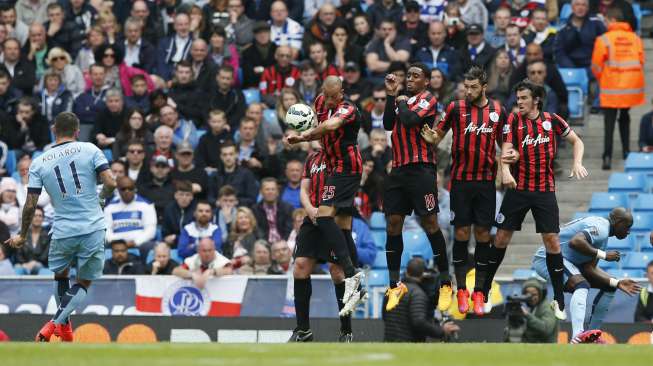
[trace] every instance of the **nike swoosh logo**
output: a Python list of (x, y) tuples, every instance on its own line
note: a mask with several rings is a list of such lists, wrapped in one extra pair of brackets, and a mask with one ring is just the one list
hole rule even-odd
[(556, 269), (553, 271), (558, 272), (560, 272), (564, 270), (565, 269)]

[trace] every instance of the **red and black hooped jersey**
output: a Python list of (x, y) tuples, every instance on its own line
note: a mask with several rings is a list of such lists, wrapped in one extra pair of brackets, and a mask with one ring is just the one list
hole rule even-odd
[(362, 159), (357, 144), (358, 132), (360, 128), (360, 114), (356, 106), (352, 103), (348, 101), (342, 101), (335, 109), (330, 109), (326, 106), (324, 94), (320, 94), (316, 99), (315, 104), (318, 125), (331, 118), (338, 117), (344, 120), (344, 124), (339, 128), (323, 136), (321, 141), (327, 157), (328, 167), (330, 174), (336, 174), (353, 175), (362, 173)]
[(413, 112), (417, 113), (420, 118), (420, 123), (416, 125), (408, 127), (401, 123), (398, 113), (395, 119), (392, 131), (392, 137), (393, 167), (399, 167), (410, 164), (417, 163), (437, 164), (436, 149), (433, 145), (429, 144), (422, 138), (420, 133), (423, 125), (426, 124), (430, 127), (433, 127), (434, 122), (437, 111), (437, 100), (429, 91), (425, 91), (409, 98), (407, 102), (408, 108)]
[(340, 76), (342, 75), (340, 71), (337, 67), (332, 64), (328, 64), (326, 68), (321, 72), (318, 73), (318, 78), (320, 81), (324, 81), (328, 76)]
[(452, 180), (463, 181), (490, 181), (495, 179), (497, 167), (496, 154), (496, 142), (500, 143), (502, 130), (506, 122), (507, 115), (500, 102), (488, 98), (488, 102), (484, 107), (479, 107), (465, 100), (460, 100), (452, 102), (448, 105), (445, 116), (437, 125), (437, 129), (445, 133), (450, 129), (452, 130), (452, 167), (451, 174)]
[(259, 84), (259, 88), (261, 93), (266, 95), (273, 94), (280, 91), (285, 87), (293, 87), (300, 77), (300, 70), (292, 64), (286, 72), (281, 72), (275, 64), (266, 68), (263, 73)]
[(553, 166), (557, 148), (556, 135), (567, 136), (571, 130), (567, 122), (556, 114), (551, 114), (543, 111), (535, 120), (531, 120), (518, 113), (512, 113), (509, 117), (503, 132), (505, 142), (511, 142), (520, 155), (519, 159), (512, 168), (513, 175), (517, 183), (517, 190), (540, 192), (555, 192), (555, 182)]
[(327, 168), (326, 153), (322, 150), (316, 150), (309, 155), (305, 161), (302, 178), (311, 180), (308, 194), (312, 205), (315, 207), (319, 206), (321, 199), (323, 190), (328, 173)]

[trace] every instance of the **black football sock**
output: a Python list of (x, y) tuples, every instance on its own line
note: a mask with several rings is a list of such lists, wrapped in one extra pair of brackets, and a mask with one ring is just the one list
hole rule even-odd
[(358, 264), (358, 259), (356, 245), (352, 235), (352, 230), (341, 229), (345, 238), (348, 250), (349, 255), (352, 263), (356, 268)]
[(403, 238), (401, 234), (399, 235), (388, 235), (386, 243), (386, 255), (387, 263), (389, 274), (389, 284), (391, 288), (395, 288), (400, 280), (400, 274), (401, 258), (403, 250)]
[[(345, 286), (344, 282), (342, 283), (334, 284), (336, 296), (337, 301), (339, 310), (341, 310), (344, 306), (342, 299), (344, 295), (345, 290)], [(351, 315), (347, 315), (349, 316), (340, 317), (340, 329), (342, 333), (352, 333), (351, 319)]]
[(338, 259), (338, 263), (343, 269), (347, 278), (354, 276), (356, 272), (350, 257), (346, 240), (341, 230), (335, 222), (334, 217), (318, 217), (316, 221), (321, 234), (322, 234), (323, 238), (327, 243), (331, 243), (333, 250)]
[(438, 229), (438, 231), (432, 234), (426, 233), (432, 249), (434, 263), (437, 267), (438, 271), (440, 274), (440, 280), (441, 286), (446, 285), (451, 285), (451, 283), (449, 271), (449, 267), (446, 249), (446, 244), (444, 236), (441, 230)]
[(70, 288), (70, 283), (69, 278), (55, 278), (55, 300), (57, 307), (60, 305), (61, 301), (65, 294)]
[(454, 240), (453, 251), (453, 263), (454, 269), (457, 285), (457, 290), (466, 289), (467, 257), (468, 259), (468, 241), (464, 241)]
[(475, 280), (474, 291), (483, 291), (483, 289), (488, 271), (488, 256), (490, 248), (490, 242), (476, 242), (474, 258), (475, 262)]
[(495, 245), (490, 248), (488, 259), (488, 271), (486, 275), (485, 283), (484, 288), (484, 294), (486, 302), (488, 301), (488, 297), (492, 282), (496, 273), (502, 262), (505, 256), (506, 252), (506, 248), (497, 248)]
[(554, 292), (554, 298), (558, 303), (560, 310), (564, 310), (565, 306), (564, 301), (564, 271), (563, 258), (561, 253), (556, 254), (546, 252), (546, 263), (548, 272), (551, 279), (552, 285)]
[(301, 330), (306, 330), (310, 329), (309, 310), (310, 312), (310, 299), (312, 292), (312, 285), (310, 277), (305, 279), (294, 279), (294, 299), (296, 316), (297, 328)]

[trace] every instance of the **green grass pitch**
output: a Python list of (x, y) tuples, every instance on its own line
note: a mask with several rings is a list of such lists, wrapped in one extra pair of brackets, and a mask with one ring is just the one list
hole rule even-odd
[(550, 345), (484, 344), (377, 344), (364, 343), (347, 345), (328, 343), (298, 344), (205, 344), (199, 345), (162, 343), (147, 345), (110, 344), (104, 345), (5, 343), (0, 345), (0, 366), (58, 366), (97, 365), (182, 366), (227, 365), (281, 366), (292, 365), (325, 366), (442, 365), (461, 366), (466, 365), (483, 366), (487, 365), (510, 366), (552, 365), (557, 366), (599, 365), (620, 366), (653, 365), (653, 346), (613, 345)]

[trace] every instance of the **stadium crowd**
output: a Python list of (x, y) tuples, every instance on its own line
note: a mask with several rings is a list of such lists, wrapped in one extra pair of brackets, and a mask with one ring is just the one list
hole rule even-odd
[[(374, 211), (383, 210), (382, 183), (392, 164), (391, 140), (382, 125), (386, 98), (383, 76), (394, 73), (403, 89), (408, 62), (420, 61), (432, 68), (430, 90), (437, 99), (439, 112), (453, 99), (462, 99), (462, 75), (472, 64), (484, 67), (489, 74), (488, 95), (512, 110), (516, 100), (511, 88), (525, 77), (548, 90), (545, 110), (566, 117), (568, 95), (557, 66), (589, 69), (596, 38), (606, 32), (603, 16), (609, 7), (619, 7), (633, 30), (638, 28), (631, 4), (623, 0), (572, 0), (569, 21), (556, 28), (561, 4), (554, 0), (512, 1), (451, 0), (370, 1), (348, 0), (233, 0), (189, 1), (9, 0), (0, 2), (0, 172), (0, 242), (18, 231), (26, 194), (29, 164), (53, 143), (49, 127), (55, 115), (71, 110), (81, 119), (81, 140), (96, 143), (112, 161), (111, 168), (119, 183), (115, 197), (106, 205), (107, 247), (112, 249), (105, 266), (106, 274), (175, 274), (197, 280), (191, 272), (210, 263), (230, 269), (218, 273), (281, 274), (289, 271), (295, 238), (306, 212), (301, 207), (299, 195), (306, 156), (316, 148), (315, 144), (284, 145), (282, 137), (294, 133), (283, 124), (287, 108), (296, 103), (312, 104), (323, 79), (334, 74), (343, 78), (346, 97), (357, 104), (364, 115), (359, 141), (364, 163), (353, 229), (360, 267), (373, 264), (377, 251), (366, 222)], [(44, 191), (25, 246), (18, 251), (0, 250), (0, 274), (8, 273), (7, 257), (18, 274), (36, 274), (47, 266), (48, 230), (54, 212)], [(440, 226), (449, 227), (445, 183), (440, 188)], [(439, 152), (439, 168), (445, 177), (449, 174), (449, 148), (445, 142)], [(644, 139), (640, 144), (645, 151), (653, 144)]]

